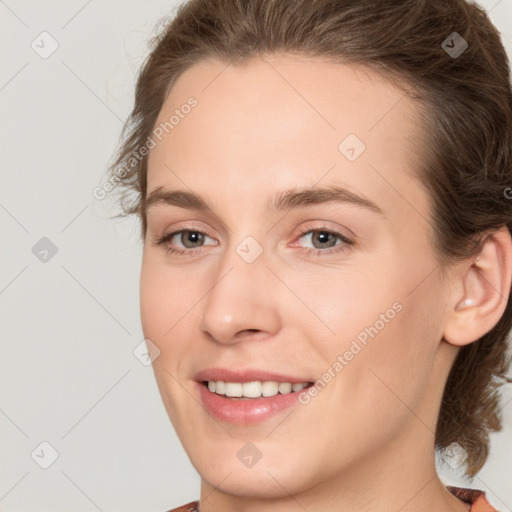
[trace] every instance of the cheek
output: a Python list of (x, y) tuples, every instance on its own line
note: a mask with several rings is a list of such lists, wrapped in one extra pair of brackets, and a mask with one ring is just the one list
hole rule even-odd
[(140, 306), (141, 320), (144, 336), (153, 340), (159, 337), (154, 335), (162, 330), (162, 312), (165, 308), (165, 299), (162, 295), (163, 288), (159, 283), (159, 274), (155, 267), (151, 265), (145, 254), (143, 260), (140, 279)]
[(142, 328), (145, 336), (158, 345), (169, 339), (175, 326), (185, 314), (187, 305), (191, 303), (186, 296), (191, 294), (191, 286), (185, 287), (175, 277), (178, 273), (165, 268), (151, 257), (144, 255), (141, 271), (140, 282), (140, 309)]
[(435, 290), (422, 290), (423, 294), (408, 294), (413, 286), (399, 278), (399, 271), (394, 280), (392, 272), (381, 272), (355, 278), (348, 275), (335, 283), (323, 283), (327, 286), (310, 291), (309, 300), (316, 305), (316, 312), (330, 328), (333, 333), (315, 337), (315, 349), (323, 362), (322, 372), (330, 372), (324, 380), (335, 374), (334, 385), (327, 384), (343, 404), (350, 404), (354, 413), (364, 407), (375, 407), (382, 411), (382, 404), (386, 403), (390, 411), (404, 406), (399, 400), (411, 405), (418, 403), (426, 389), (436, 353), (438, 334), (435, 330), (436, 317), (426, 294), (435, 295)]
[(364, 271), (359, 271), (351, 266), (341, 269), (335, 276), (333, 272), (313, 277), (309, 276), (302, 281), (296, 279), (292, 282), (292, 275), (288, 279), (297, 296), (304, 297), (311, 314), (295, 305), (296, 311), (301, 311), (298, 320), (302, 326), (306, 327), (306, 320), (310, 319), (314, 329), (305, 330), (305, 334), (310, 340), (311, 346), (321, 354), (324, 361), (334, 361), (338, 355), (347, 353), (347, 360), (360, 359), (370, 345), (383, 344), (394, 324), (400, 323), (403, 307), (392, 280), (384, 279), (382, 269), (373, 269), (367, 264)]
[[(361, 364), (355, 380), (366, 403), (370, 404), (370, 409), (380, 410), (381, 420), (392, 422), (410, 418), (410, 410), (420, 410), (422, 401), (429, 392), (430, 378), (433, 368), (437, 346), (435, 334), (430, 327), (429, 314), (420, 303), (403, 298), (400, 302), (402, 309), (376, 336), (369, 341), (367, 347), (362, 352)], [(384, 409), (382, 404), (387, 404)]]
[[(344, 358), (343, 368), (337, 375), (332, 384), (328, 384), (323, 392), (327, 396), (331, 395), (331, 400), (324, 399), (324, 403), (338, 403), (339, 407), (329, 408), (331, 416), (331, 425), (338, 425), (335, 435), (347, 439), (353, 439), (358, 448), (362, 452), (372, 445), (383, 443), (394, 437), (407, 421), (416, 421), (410, 411), (420, 411), (422, 401), (428, 392), (429, 378), (435, 351), (429, 339), (422, 335), (418, 317), (414, 318), (415, 311), (406, 303), (401, 311), (373, 337), (369, 334), (365, 344), (354, 337), (355, 343), (343, 341), (343, 351), (338, 351)], [(334, 433), (326, 427), (324, 437)], [(367, 323), (366, 328), (374, 327), (374, 323)], [(333, 353), (331, 359), (336, 360)]]
[(177, 383), (175, 377), (182, 374), (182, 362), (187, 359), (188, 344), (180, 342), (180, 336), (188, 319), (186, 315), (191, 303), (185, 296), (190, 293), (189, 288), (183, 289), (183, 284), (176, 278), (179, 274), (158, 262), (156, 258), (145, 253), (143, 259), (140, 278), (140, 307), (141, 321), (144, 337), (156, 345), (160, 351), (160, 355), (153, 362), (152, 366), (158, 388), (169, 417), (177, 431), (180, 432), (180, 425), (186, 425), (191, 422), (182, 414), (187, 414), (188, 409), (186, 405), (189, 395), (183, 391), (182, 385)]

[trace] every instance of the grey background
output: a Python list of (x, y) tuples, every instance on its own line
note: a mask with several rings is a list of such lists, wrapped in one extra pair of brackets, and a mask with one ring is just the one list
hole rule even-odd
[[(0, 221), (2, 225), (0, 295), (2, 337), (0, 348), (1, 430), (0, 511), (162, 511), (198, 498), (200, 480), (179, 443), (162, 404), (151, 368), (143, 364), (132, 353), (143, 339), (139, 315), (138, 290), (141, 250), (137, 220), (109, 220), (115, 210), (111, 202), (94, 200), (92, 190), (102, 182), (105, 170), (115, 151), (122, 124), (131, 109), (135, 75), (147, 51), (147, 43), (161, 17), (172, 12), (177, 3), (169, 0), (89, 0), (47, 1), (0, 0), (0, 55), (1, 157)], [(490, 459), (472, 483), (462, 480), (456, 471), (440, 461), (439, 470), (445, 482), (484, 489), (492, 503), (502, 512), (512, 512), (512, 401), (504, 408), (505, 430), (493, 436)], [(502, 34), (510, 56), (512, 52), (512, 0), (480, 1)], [(512, 400), (511, 385), (504, 388), (505, 401)], [(59, 456), (46, 470), (40, 466), (51, 462), (53, 449)], [(48, 57), (53, 44), (59, 47)]]

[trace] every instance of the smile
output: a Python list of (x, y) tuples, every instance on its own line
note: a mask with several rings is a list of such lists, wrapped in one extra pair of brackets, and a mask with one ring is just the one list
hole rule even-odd
[[(238, 382), (212, 381), (195, 382), (202, 403), (206, 411), (216, 419), (239, 425), (246, 425), (263, 422), (289, 408), (299, 404), (299, 394), (310, 387), (314, 383), (296, 383), (268, 381)], [(237, 396), (228, 396), (228, 393), (232, 394)], [(246, 394), (255, 396), (244, 396)], [(213, 392), (209, 387), (214, 388)]]
[(216, 381), (209, 381), (205, 382), (210, 392), (232, 398), (250, 399), (275, 396), (279, 394), (283, 395), (302, 390), (312, 383), (298, 383), (270, 381), (236, 382), (227, 382), (220, 380)]

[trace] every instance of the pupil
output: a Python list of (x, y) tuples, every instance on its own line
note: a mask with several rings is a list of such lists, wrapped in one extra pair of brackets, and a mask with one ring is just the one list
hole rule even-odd
[[(320, 244), (328, 244), (328, 246), (332, 246), (335, 244), (331, 243), (330, 243), (324, 240), (323, 241), (324, 237), (328, 237), (332, 235), (331, 234), (327, 232), (318, 232), (318, 237), (320, 240)], [(334, 236), (333, 238), (334, 242), (335, 242)]]
[(192, 245), (200, 241), (201, 235), (199, 232), (188, 231), (188, 236), (183, 236), (186, 234), (184, 233), (183, 232), (182, 238), (186, 239), (182, 241), (187, 248), (187, 243), (191, 243)]

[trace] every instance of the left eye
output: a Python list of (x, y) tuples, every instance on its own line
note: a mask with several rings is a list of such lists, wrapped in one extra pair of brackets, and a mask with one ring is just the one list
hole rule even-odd
[[(325, 229), (309, 229), (302, 232), (300, 238), (308, 237), (314, 248), (306, 248), (306, 252), (311, 255), (322, 255), (347, 250), (350, 246), (355, 245), (353, 241), (341, 233)], [(341, 243), (337, 243), (337, 239), (342, 241)], [(319, 245), (315, 247), (316, 243)]]

